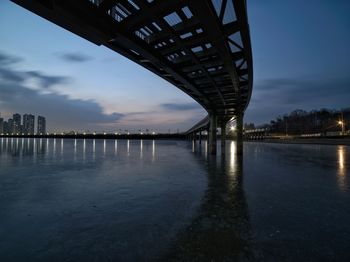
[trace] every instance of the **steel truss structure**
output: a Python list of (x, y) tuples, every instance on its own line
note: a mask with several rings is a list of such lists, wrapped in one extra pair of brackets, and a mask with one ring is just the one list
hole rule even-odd
[(251, 46), (246, 4), (246, 0), (11, 0), (17, 4), (58, 25), (96, 44), (106, 46), (151, 71), (176, 86), (194, 99), (205, 108), (209, 115), (215, 115), (218, 122), (226, 122), (243, 113), (247, 107), (252, 93), (253, 71)]

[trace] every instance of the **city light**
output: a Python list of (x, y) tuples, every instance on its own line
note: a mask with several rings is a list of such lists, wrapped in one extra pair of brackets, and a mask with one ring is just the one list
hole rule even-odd
[(235, 126), (231, 126), (230, 129), (231, 131), (235, 131), (236, 129), (236, 127)]
[(343, 136), (345, 133), (345, 125), (344, 121), (339, 120), (338, 123), (341, 127), (341, 132)]

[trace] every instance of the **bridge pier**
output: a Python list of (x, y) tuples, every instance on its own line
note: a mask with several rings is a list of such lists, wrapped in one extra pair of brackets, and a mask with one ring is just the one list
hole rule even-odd
[(209, 119), (210, 117), (209, 134), (209, 146), (210, 154), (215, 155), (216, 155), (217, 151), (217, 137), (216, 133), (217, 125), (217, 116), (214, 114), (210, 114)]
[(238, 155), (242, 155), (243, 153), (243, 112), (239, 112), (236, 116), (236, 124), (237, 138), (236, 143), (237, 141), (237, 153)]
[(221, 154), (224, 155), (226, 151), (226, 125), (227, 121), (226, 123), (223, 119), (221, 122)]
[(202, 142), (202, 132), (200, 129), (199, 134), (199, 144), (203, 143)]

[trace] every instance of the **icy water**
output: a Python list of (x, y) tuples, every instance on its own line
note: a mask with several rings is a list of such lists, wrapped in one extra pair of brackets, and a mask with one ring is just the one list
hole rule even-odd
[(135, 140), (45, 139), (0, 138), (0, 261), (302, 261), (350, 261), (350, 148), (342, 146), (296, 145), (245, 143), (243, 160), (235, 154), (235, 143), (227, 140), (225, 156), (212, 157), (207, 155), (207, 145), (185, 141)]

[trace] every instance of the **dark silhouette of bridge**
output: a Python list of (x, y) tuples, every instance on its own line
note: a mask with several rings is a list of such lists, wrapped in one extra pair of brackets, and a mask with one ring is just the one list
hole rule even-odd
[[(103, 45), (117, 52), (153, 72), (176, 86), (194, 99), (208, 111), (208, 116), (187, 133), (196, 133), (209, 127), (209, 146), (212, 154), (216, 154), (216, 135), (217, 125), (224, 131), (228, 121), (235, 119), (237, 123), (237, 147), (239, 152), (242, 145), (243, 114), (249, 103), (252, 91), (253, 72), (251, 46), (246, 4), (246, 0), (73, 0), (12, 0), (13, 2), (62, 27), (98, 45)], [(222, 132), (222, 145), (224, 145), (225, 132)]]

